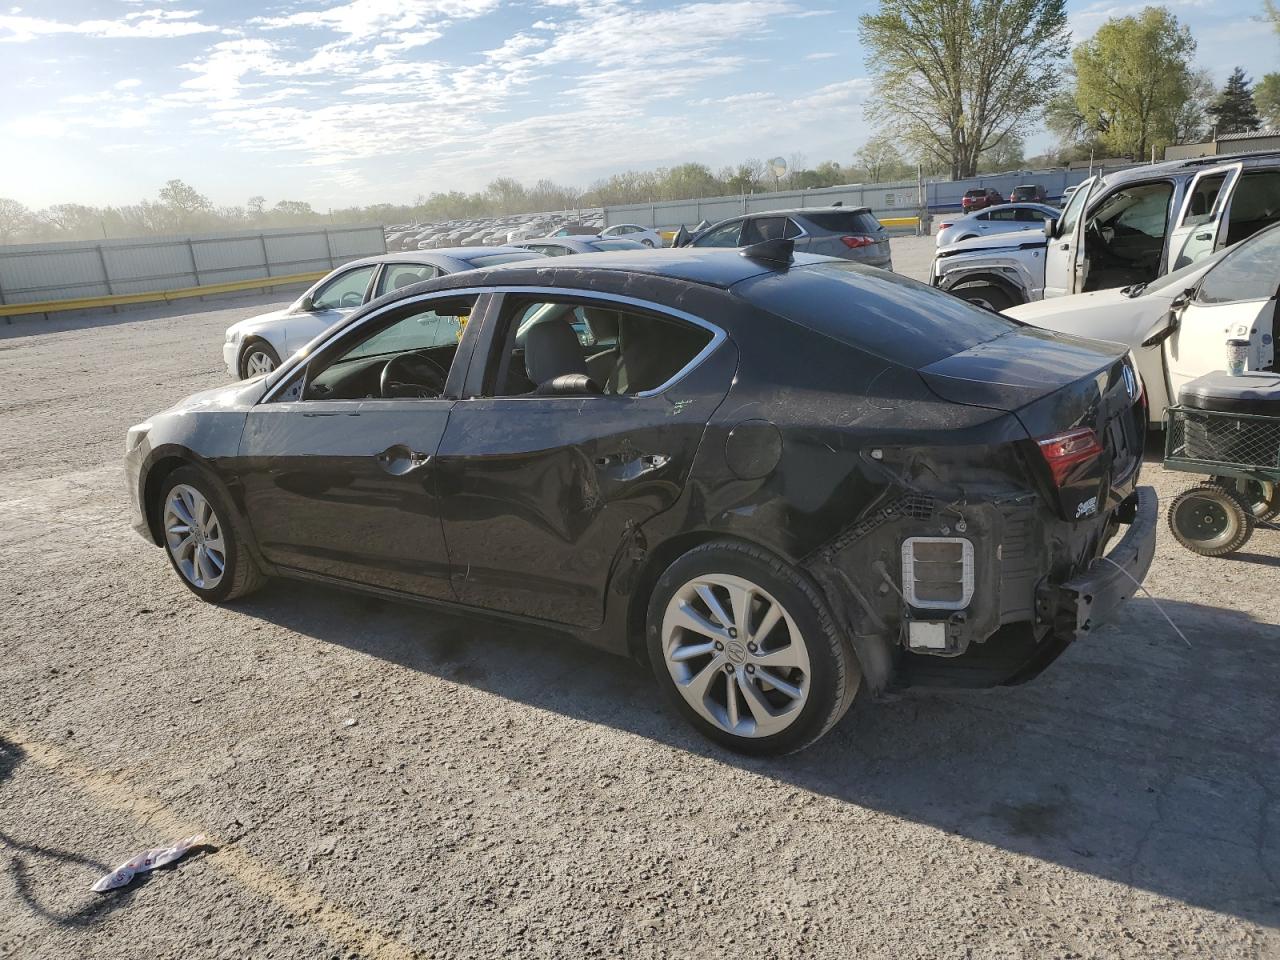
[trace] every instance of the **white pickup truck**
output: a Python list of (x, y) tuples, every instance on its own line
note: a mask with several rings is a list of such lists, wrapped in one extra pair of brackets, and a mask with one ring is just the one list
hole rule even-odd
[(1146, 283), (1255, 233), (1280, 218), (1280, 151), (1227, 157), (1208, 157), (1140, 166), (1081, 182), (1057, 220), (1046, 221), (1043, 233), (1028, 231), (969, 239), (939, 248), (931, 265), (931, 284), (995, 311), (1039, 299)]

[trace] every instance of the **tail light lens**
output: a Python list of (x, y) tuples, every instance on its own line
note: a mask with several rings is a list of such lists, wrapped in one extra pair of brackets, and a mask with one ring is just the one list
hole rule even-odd
[(842, 243), (848, 248), (855, 249), (866, 247), (877, 242), (874, 238), (866, 236), (844, 236), (840, 238)]
[(1062, 487), (1071, 471), (1078, 465), (1094, 459), (1104, 451), (1094, 430), (1090, 428), (1080, 428), (1037, 441), (1039, 449), (1052, 474), (1055, 486)]
[(938, 230), (946, 229), (954, 225), (952, 222), (943, 222), (938, 225)]

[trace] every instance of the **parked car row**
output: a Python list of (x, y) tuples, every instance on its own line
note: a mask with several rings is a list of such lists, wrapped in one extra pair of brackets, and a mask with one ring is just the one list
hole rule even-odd
[(386, 232), (387, 250), (394, 251), (465, 246), (498, 245), (563, 232), (596, 236), (604, 227), (603, 211), (597, 208), (582, 211), (449, 220), (441, 223), (402, 224), (389, 227)]

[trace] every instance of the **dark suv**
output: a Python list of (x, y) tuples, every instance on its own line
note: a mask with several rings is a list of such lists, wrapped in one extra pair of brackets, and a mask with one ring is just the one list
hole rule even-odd
[(974, 188), (966, 191), (961, 200), (962, 210), (966, 213), (983, 209), (987, 207), (997, 205), (1005, 202), (1003, 196), (993, 189), (987, 188)]
[(1047, 195), (1045, 189), (1040, 185), (1034, 184), (1016, 186), (1010, 194), (1009, 202), (1034, 202), (1043, 203), (1047, 202)]
[(869, 207), (816, 207), (803, 209), (768, 211), (729, 219), (713, 225), (694, 237), (687, 245), (700, 248), (742, 247), (773, 239), (794, 239), (796, 251), (841, 258), (892, 271), (889, 236)]

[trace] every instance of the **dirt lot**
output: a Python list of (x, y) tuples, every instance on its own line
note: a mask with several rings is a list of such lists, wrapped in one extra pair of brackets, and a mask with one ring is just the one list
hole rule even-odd
[[(203, 606), (178, 585), (162, 554), (128, 530), (119, 466), (125, 428), (187, 392), (224, 381), (219, 352), (223, 328), (284, 298), (214, 301), (193, 307), (0, 328), (0, 491), (0, 957), (570, 957), (811, 956), (887, 958), (1251, 958), (1280, 956), (1280, 602), (1280, 532), (1260, 532), (1241, 556), (1210, 562), (1181, 550), (1164, 528), (1148, 586), (1191, 641), (1188, 648), (1143, 597), (1028, 686), (984, 692), (912, 694), (887, 703), (861, 702), (816, 749), (781, 761), (747, 761), (708, 747), (662, 706), (644, 669), (549, 636), (281, 581), (229, 609)], [(216, 847), (112, 896), (89, 893), (93, 880), (132, 853), (201, 830)], [(894, 241), (898, 268), (920, 274), (933, 240)], [(1152, 464), (1146, 475), (1166, 497), (1185, 482)]]

